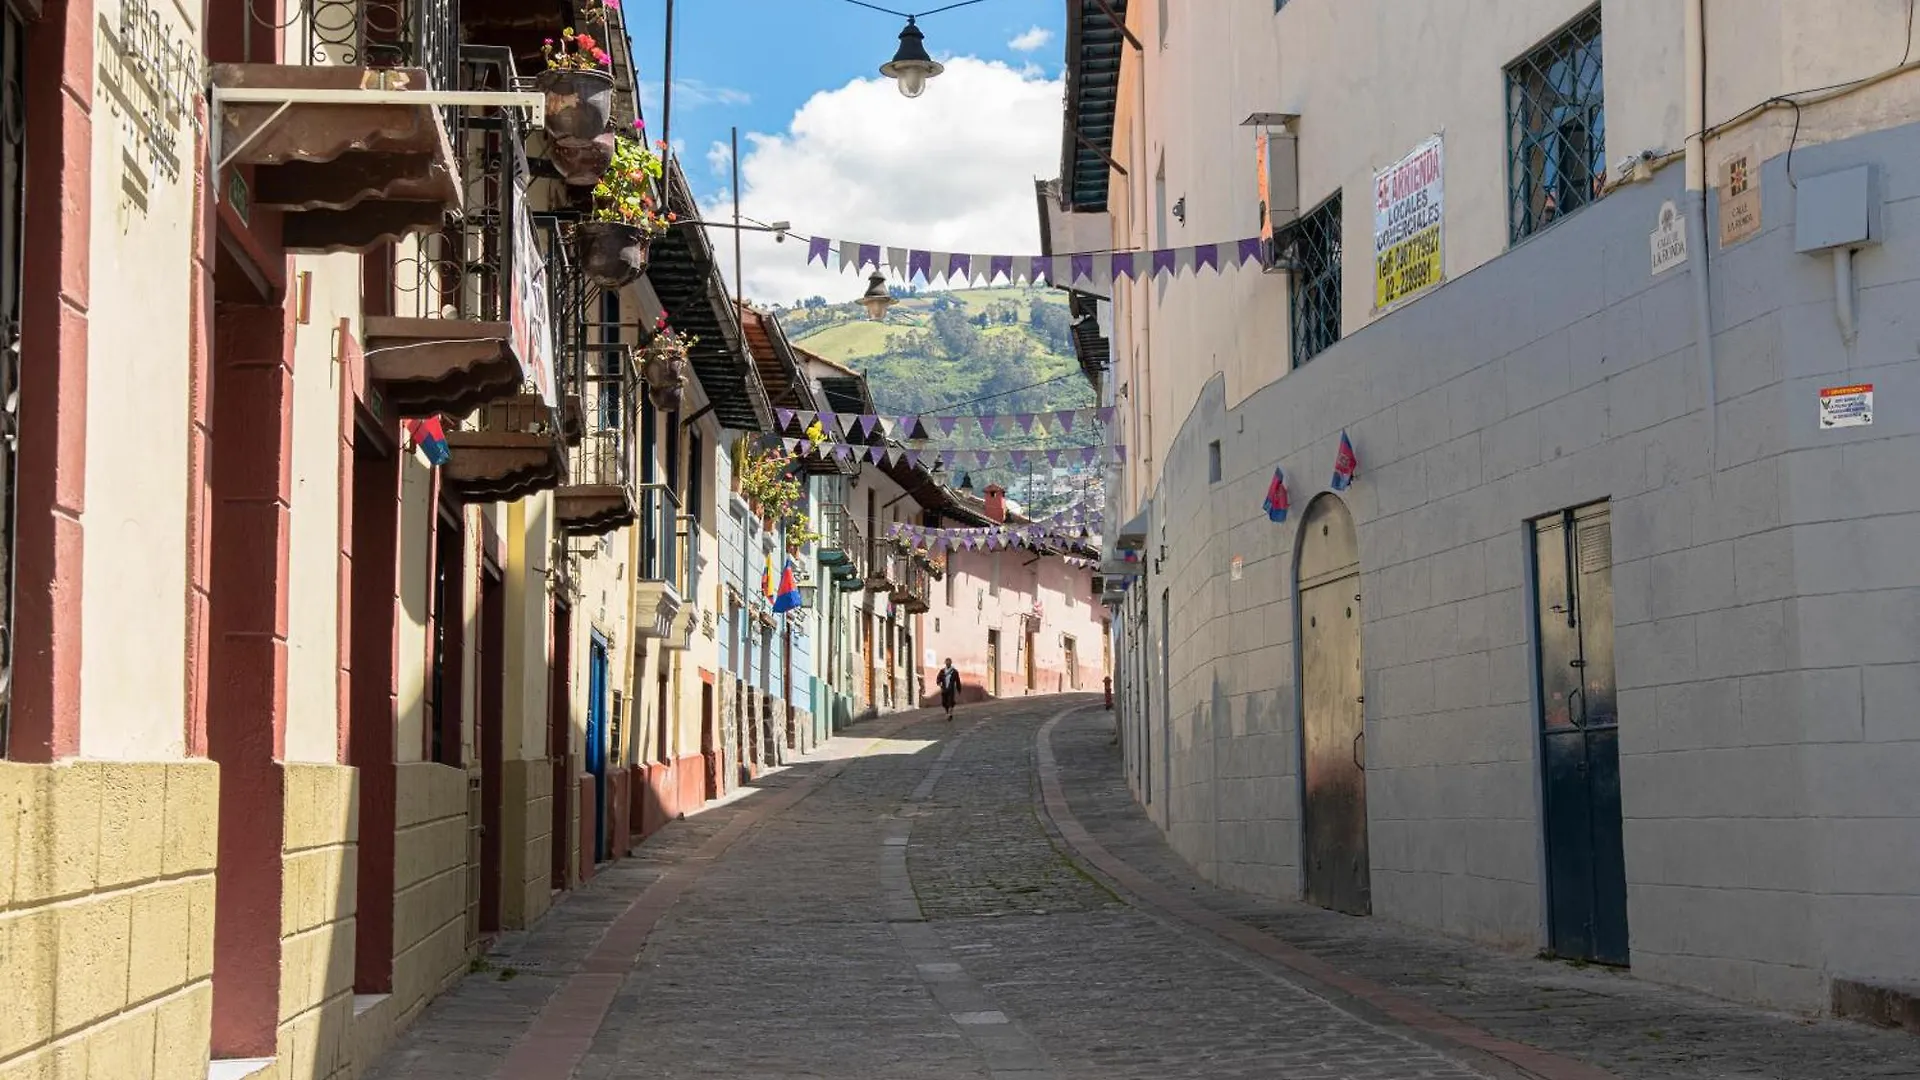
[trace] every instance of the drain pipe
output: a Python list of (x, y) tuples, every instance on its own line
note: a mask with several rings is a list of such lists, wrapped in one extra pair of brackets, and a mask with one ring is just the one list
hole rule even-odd
[(1685, 193), (1689, 256), (1693, 263), (1689, 269), (1694, 295), (1694, 324), (1697, 360), (1700, 366), (1707, 426), (1709, 472), (1717, 469), (1717, 395), (1710, 283), (1708, 274), (1710, 233), (1707, 220), (1705, 134), (1706, 130), (1706, 72), (1707, 64), (1705, 10), (1706, 0), (1685, 0), (1684, 43), (1686, 92)]

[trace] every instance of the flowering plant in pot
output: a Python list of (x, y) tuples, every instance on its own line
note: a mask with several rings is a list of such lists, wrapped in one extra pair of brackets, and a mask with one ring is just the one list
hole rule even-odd
[(591, 279), (603, 287), (616, 288), (635, 280), (646, 269), (648, 244), (678, 219), (675, 213), (664, 211), (654, 197), (654, 184), (663, 174), (662, 160), (639, 138), (617, 139), (611, 164), (592, 189), (592, 217), (574, 227), (576, 260)]
[(683, 335), (669, 328), (663, 314), (655, 328), (654, 335), (643, 348), (641, 354), (641, 369), (650, 400), (656, 408), (670, 412), (679, 410), (683, 402), (690, 348), (699, 340), (691, 335)]
[[(558, 39), (546, 38), (542, 51), (548, 67), (536, 78), (536, 84), (545, 95), (545, 128), (551, 140), (577, 149), (581, 143), (591, 144), (606, 133), (611, 115), (614, 83), (610, 68), (611, 58), (595, 35), (566, 26)], [(605, 9), (596, 9), (597, 22), (604, 27)]]

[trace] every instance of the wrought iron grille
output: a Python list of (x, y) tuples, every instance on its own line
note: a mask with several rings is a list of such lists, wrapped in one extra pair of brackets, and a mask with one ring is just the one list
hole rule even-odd
[[(461, 171), (464, 211), (436, 233), (422, 234), (414, 244), (401, 246), (395, 265), (397, 313), (419, 317), (445, 317), (505, 322), (511, 315), (513, 221), (519, 192), (527, 178), (528, 166), (519, 118), (505, 109), (460, 107), (446, 111), (456, 164)], [(518, 80), (505, 49), (470, 47), (463, 53), (462, 82), (472, 88), (511, 89)], [(559, 334), (566, 320), (554, 320), (553, 332)]]
[(582, 374), (576, 384), (585, 419), (584, 430), (570, 454), (569, 483), (579, 485), (631, 486), (635, 480), (633, 458), (627, 434), (634, 426), (638, 405), (638, 396), (632, 380), (621, 372), (631, 370), (631, 363), (619, 363), (613, 374)]
[(1597, 6), (1563, 30), (1508, 67), (1510, 241), (1520, 241), (1598, 198), (1605, 178), (1601, 12)]
[(1291, 269), (1292, 279), (1290, 292), (1291, 366), (1301, 366), (1341, 338), (1341, 227), (1342, 197), (1338, 192), (1299, 220), (1279, 239), (1280, 261)]
[(641, 528), (639, 577), (643, 580), (669, 582), (677, 587), (681, 582), (680, 568), (683, 543), (681, 539), (681, 507), (679, 496), (667, 485), (660, 483), (641, 484), (638, 489)]
[(17, 448), (17, 384), (24, 243), (25, 132), (24, 23), (9, 7), (0, 2), (4, 33), (0, 38), (0, 757), (5, 757), (10, 706), (12, 628), (14, 505), (14, 465)]
[[(459, 49), (459, 0), (300, 0), (276, 29), (298, 24), (305, 50), (304, 58), (296, 61), (307, 65), (335, 65), (378, 68), (407, 67), (426, 68), (436, 89), (454, 89)], [(255, 20), (273, 26), (255, 11)], [(250, 9), (262, 4), (262, 0), (250, 0)]]

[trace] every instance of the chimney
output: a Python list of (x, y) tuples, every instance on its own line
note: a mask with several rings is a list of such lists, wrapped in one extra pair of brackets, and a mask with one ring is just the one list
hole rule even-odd
[(985, 489), (984, 495), (985, 511), (988, 517), (998, 523), (1004, 523), (1006, 519), (1005, 489), (996, 484), (989, 484)]

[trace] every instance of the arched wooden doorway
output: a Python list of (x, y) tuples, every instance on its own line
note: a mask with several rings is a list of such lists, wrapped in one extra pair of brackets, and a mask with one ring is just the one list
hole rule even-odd
[(1361, 598), (1357, 540), (1351, 516), (1339, 497), (1324, 493), (1312, 502), (1303, 520), (1296, 561), (1297, 613), (1301, 663), (1304, 891), (1307, 901), (1352, 915), (1370, 914), (1370, 883), (1366, 798), (1363, 675), (1360, 628)]

